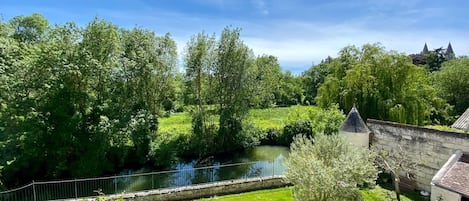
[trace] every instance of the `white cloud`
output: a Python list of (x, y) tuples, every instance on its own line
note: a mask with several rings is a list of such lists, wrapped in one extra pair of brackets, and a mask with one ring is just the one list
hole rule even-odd
[[(376, 3), (368, 2), (369, 6), (377, 11), (366, 15), (360, 15), (332, 23), (328, 19), (310, 16), (305, 13), (305, 17), (300, 19), (274, 16), (270, 10), (280, 6), (266, 0), (252, 0), (252, 5), (260, 14), (270, 16), (264, 19), (235, 19), (223, 17), (210, 17), (210, 15), (197, 15), (168, 10), (160, 10), (156, 8), (151, 8), (139, 10), (97, 10), (99, 16), (125, 27), (130, 28), (136, 25), (155, 31), (159, 36), (169, 31), (177, 43), (178, 51), (182, 56), (184, 46), (191, 36), (202, 31), (219, 34), (223, 28), (229, 25), (242, 28), (241, 37), (258, 55), (265, 54), (270, 54), (278, 57), (282, 66), (298, 72), (306, 69), (313, 63), (318, 63), (328, 56), (335, 57), (340, 49), (348, 45), (354, 45), (361, 46), (362, 44), (380, 42), (389, 50), (395, 50), (409, 54), (419, 52), (426, 41), (430, 49), (445, 47), (450, 40), (457, 55), (469, 55), (469, 49), (464, 45), (469, 44), (468, 32), (456, 31), (458, 27), (451, 29), (441, 29), (437, 26), (428, 25), (428, 20), (439, 19), (446, 14), (441, 8), (435, 8), (427, 7), (419, 9), (413, 8), (419, 0), (410, 0), (410, 4), (406, 5), (407, 0), (400, 0), (398, 6), (403, 10), (392, 14), (387, 13), (390, 9), (385, 10), (386, 7), (393, 7), (383, 0)], [(223, 7), (241, 6), (240, 2), (233, 0), (193, 0), (199, 4), (218, 7), (223, 10)], [(353, 2), (342, 7), (353, 8), (364, 4)], [(326, 10), (329, 5), (323, 5)]]
[[(331, 25), (294, 22), (296, 23), (278, 23), (278, 25), (273, 27), (267, 27), (258, 33), (250, 33), (248, 37), (243, 38), (250, 47), (254, 50), (256, 54), (271, 54), (278, 57), (281, 64), (289, 68), (300, 67), (307, 68), (313, 63), (317, 64), (328, 56), (336, 57), (340, 49), (348, 45), (353, 45), (360, 46), (367, 43), (374, 43), (379, 42), (388, 50), (394, 50), (408, 54), (417, 53), (421, 51), (426, 41), (430, 49), (441, 47), (446, 48), (448, 41), (451, 41), (456, 54), (459, 55), (469, 55), (469, 49), (463, 49), (469, 42), (465, 32), (458, 32), (453, 30), (445, 31), (435, 29), (413, 30), (375, 30), (362, 25), (357, 26), (358, 23)], [(255, 31), (247, 29), (247, 32)]]

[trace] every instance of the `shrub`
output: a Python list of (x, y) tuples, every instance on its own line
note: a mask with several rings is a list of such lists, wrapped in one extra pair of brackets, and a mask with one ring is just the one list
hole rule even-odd
[(243, 128), (241, 138), (242, 142), (242, 146), (244, 149), (249, 148), (256, 146), (260, 144), (260, 140), (264, 138), (265, 137), (265, 133), (260, 129), (256, 127), (252, 124), (246, 124), (246, 122), (243, 126)]
[(349, 145), (341, 135), (317, 135), (314, 141), (304, 136), (296, 137), (291, 146), (291, 151), (287, 162), (288, 168), (286, 174), (287, 179), (294, 185), (293, 192), (295, 200), (320, 200), (324, 201), (349, 200), (362, 200), (358, 187), (367, 184), (373, 184), (377, 176), (377, 169), (373, 162), (375, 157), (369, 150), (362, 147), (356, 147)]
[(148, 155), (149, 159), (154, 163), (152, 164), (159, 167), (163, 167), (163, 166), (167, 167), (173, 164), (177, 161), (178, 149), (177, 143), (178, 141), (174, 134), (165, 133), (161, 133), (157, 135), (155, 139), (153, 139), (150, 145), (150, 150)]
[(279, 141), (277, 141), (281, 138), (282, 132), (280, 129), (274, 128), (270, 128), (263, 131), (262, 139), (261, 137), (260, 140), (260, 144), (265, 145), (280, 145)]
[(309, 137), (313, 137), (313, 133), (312, 129), (311, 122), (310, 120), (299, 120), (295, 122), (285, 126), (283, 130), (283, 132), (278, 142), (279, 145), (289, 146), (293, 140), (294, 136), (301, 135)]

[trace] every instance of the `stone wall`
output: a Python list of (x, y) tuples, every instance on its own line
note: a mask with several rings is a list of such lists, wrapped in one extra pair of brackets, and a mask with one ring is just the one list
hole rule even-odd
[(105, 200), (113, 200), (122, 196), (125, 200), (140, 201), (152, 201), (165, 200), (169, 201), (184, 200), (190, 200), (214, 196), (215, 195), (233, 194), (263, 189), (283, 187), (289, 185), (284, 176), (271, 176), (269, 177), (265, 177), (246, 179), (233, 180), (220, 182), (183, 187), (167, 189), (153, 190), (134, 193), (129, 193), (122, 195), (117, 195), (107, 196)]
[(437, 186), (432, 186), (431, 191), (431, 200), (434, 201), (442, 200), (455, 201), (460, 201), (462, 196), (460, 194), (450, 191), (446, 189), (441, 188)]
[(396, 149), (400, 145), (405, 152), (407, 159), (418, 164), (415, 170), (411, 172), (415, 177), (417, 185), (417, 189), (430, 192), (431, 188), (430, 184), (433, 177), (437, 172), (446, 162), (455, 150), (459, 149), (465, 152), (469, 152), (469, 134), (451, 132), (419, 127), (415, 126), (396, 123), (370, 119), (366, 123), (372, 133), (371, 138), (371, 145), (379, 149), (389, 150)]

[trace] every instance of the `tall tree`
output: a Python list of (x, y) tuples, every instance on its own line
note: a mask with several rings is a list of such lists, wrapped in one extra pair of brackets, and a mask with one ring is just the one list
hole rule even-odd
[(156, 46), (156, 51), (159, 65), (157, 67), (153, 78), (156, 85), (153, 86), (154, 92), (158, 98), (156, 104), (162, 106), (166, 110), (172, 109), (175, 98), (175, 92), (173, 87), (176, 74), (177, 53), (177, 49), (175, 41), (171, 37), (171, 33), (167, 33), (163, 36), (157, 37)]
[(437, 90), (439, 95), (445, 99), (449, 104), (453, 105), (456, 113), (458, 115), (462, 114), (469, 106), (469, 58), (457, 58), (444, 63), (440, 71), (434, 72), (432, 75), (433, 85)]
[(251, 75), (253, 80), (252, 91), (252, 97), (251, 104), (255, 107), (259, 107), (264, 108), (269, 107), (275, 103), (275, 93), (279, 92), (280, 86), (280, 80), (282, 76), (281, 68), (276, 57), (271, 55), (264, 55), (257, 57), (255, 63), (253, 71)]
[(303, 81), (303, 77), (299, 76), (293, 75), (291, 71), (287, 71), (283, 73), (282, 74), (282, 75), (279, 81), (278, 81), (280, 85), (278, 90), (275, 94), (276, 101), (277, 105), (283, 106), (287, 106), (301, 104), (303, 103), (304, 98), (303, 94), (304, 94), (302, 85)]
[[(360, 49), (353, 47), (344, 48), (337, 59), (338, 62), (331, 62), (332, 73), (326, 77), (325, 81), (318, 90), (318, 96), (316, 99), (319, 105), (323, 107), (327, 107), (331, 104), (338, 103), (341, 109), (351, 108), (355, 103), (360, 109), (362, 115), (366, 118), (375, 118), (413, 124), (422, 125), (431, 122), (432, 113), (438, 113), (442, 114), (446, 113), (446, 105), (436, 96), (436, 92), (431, 86), (425, 70), (412, 64), (409, 57), (395, 52), (386, 52), (382, 46), (376, 45), (365, 45)], [(432, 119), (435, 121), (439, 119)]]
[(318, 88), (324, 83), (326, 76), (330, 74), (331, 72), (330, 66), (329, 64), (334, 60), (330, 57), (328, 57), (319, 64), (318, 65), (314, 65), (309, 69), (303, 73), (302, 78), (303, 76), (303, 88), (305, 95), (305, 100), (309, 102), (309, 104), (314, 104), (316, 103), (315, 98), (316, 97), (318, 92)]
[(184, 56), (185, 67), (185, 71), (186, 91), (193, 94), (194, 103), (197, 104), (199, 109), (203, 109), (203, 105), (207, 104), (206, 99), (209, 89), (209, 81), (212, 77), (211, 71), (213, 67), (213, 58), (212, 54), (215, 54), (214, 50), (215, 44), (215, 39), (213, 36), (211, 37), (204, 33), (200, 33), (193, 37), (192, 37), (186, 46), (186, 52)]
[(215, 54), (214, 47), (215, 49), (215, 38), (211, 37), (204, 33), (200, 33), (191, 38), (186, 47), (186, 52), (184, 56), (185, 67), (186, 97), (193, 95), (192, 96), (193, 100), (197, 106), (197, 110), (193, 112), (192, 117), (193, 131), (195, 142), (197, 145), (199, 155), (203, 155), (209, 152), (210, 147), (213, 147), (213, 134), (212, 125), (207, 125), (207, 117), (208, 115), (205, 108), (208, 100), (211, 88), (211, 81), (213, 78), (212, 71), (214, 59), (211, 55)]
[(47, 29), (49, 25), (48, 21), (41, 14), (35, 13), (29, 16), (16, 16), (12, 18), (9, 22), (14, 29), (13, 38), (14, 38), (21, 42), (28, 43), (32, 43), (40, 40)]
[(247, 113), (250, 99), (249, 94), (249, 73), (251, 73), (254, 59), (252, 51), (246, 46), (240, 38), (240, 29), (235, 29), (225, 28), (222, 33), (218, 42), (218, 46), (216, 51), (217, 57), (214, 67), (214, 73), (216, 81), (216, 95), (220, 114), (219, 135), (221, 146), (228, 150), (236, 149), (241, 147), (242, 125), (242, 121)]
[(437, 48), (427, 54), (424, 55), (425, 65), (430, 72), (437, 71), (439, 70), (444, 62), (448, 60), (448, 59), (445, 54), (446, 50), (442, 48)]
[(175, 47), (169, 36), (157, 37), (152, 33), (140, 30), (118, 32), (118, 27), (103, 20), (96, 19), (82, 29), (71, 23), (47, 28), (37, 41), (23, 40), (14, 37), (15, 30), (0, 26), (5, 33), (0, 35), (0, 130), (5, 135), (0, 135), (0, 145), (5, 148), (0, 150), (0, 166), (3, 166), (2, 178), (7, 185), (16, 185), (36, 179), (53, 179), (67, 177), (95, 176), (119, 166), (127, 164), (141, 164), (148, 161), (149, 144), (157, 128), (156, 110), (160, 105), (153, 102), (161, 97), (155, 88), (163, 79), (172, 80), (170, 71), (166, 70), (160, 71), (160, 67), (166, 65), (164, 69), (171, 69), (174, 63)]

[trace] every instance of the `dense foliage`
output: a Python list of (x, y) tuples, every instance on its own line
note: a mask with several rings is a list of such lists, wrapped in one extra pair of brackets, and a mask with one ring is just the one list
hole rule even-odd
[(324, 201), (347, 200), (362, 200), (358, 187), (367, 184), (374, 184), (377, 176), (377, 168), (374, 164), (374, 155), (367, 149), (363, 147), (356, 147), (346, 142), (342, 135), (318, 135), (312, 140), (304, 136), (297, 136), (291, 146), (291, 151), (287, 163), (289, 168), (286, 173), (286, 177), (293, 185), (293, 193), (295, 200), (320, 200)]
[(309, 79), (324, 79), (324, 81), (317, 90), (316, 100), (318, 105), (326, 108), (333, 104), (338, 103), (341, 109), (347, 110), (355, 104), (364, 118), (372, 118), (419, 125), (428, 124), (434, 122), (445, 123), (449, 106), (442, 99), (438, 97), (435, 90), (431, 85), (429, 77), (426, 71), (423, 67), (415, 66), (408, 56), (394, 52), (385, 51), (379, 44), (365, 45), (360, 49), (351, 45), (341, 50), (338, 57), (333, 59), (328, 60), (320, 65), (318, 70), (313, 70), (314, 77)]
[[(96, 18), (85, 27), (79, 27), (72, 23), (50, 26), (47, 20), (40, 13), (29, 16), (18, 16), (7, 22), (0, 22), (0, 132), (1, 153), (0, 160), (1, 179), (8, 186), (14, 186), (34, 180), (85, 177), (112, 174), (123, 167), (139, 167), (143, 165), (167, 166), (173, 163), (178, 156), (195, 154), (200, 156), (253, 146), (265, 141), (265, 132), (245, 120), (249, 107), (263, 108), (279, 105), (301, 104), (301, 78), (290, 73), (282, 73), (276, 57), (269, 55), (255, 56), (240, 38), (240, 29), (226, 28), (218, 38), (201, 33), (197, 35), (187, 44), (184, 58), (185, 74), (181, 75), (176, 69), (177, 58), (176, 45), (169, 34), (158, 36), (154, 32), (139, 28), (124, 29), (104, 20)], [(158, 132), (158, 117), (169, 115), (173, 111), (189, 111), (192, 115), (190, 132), (164, 131)], [(275, 129), (282, 131), (283, 127), (275, 125)]]
[(458, 115), (463, 114), (465, 110), (469, 108), (469, 58), (461, 58), (457, 59), (451, 60), (443, 64), (443, 66), (440, 71), (437, 71), (432, 74), (433, 82), (434, 86), (437, 90), (440, 96), (444, 98), (448, 103), (454, 106), (455, 111)]
[[(336, 58), (329, 57), (300, 76), (281, 69), (278, 59), (272, 55), (257, 55), (242, 41), (240, 29), (227, 27), (218, 35), (196, 34), (187, 43), (179, 63), (176, 45), (170, 34), (158, 35), (151, 31), (140, 28), (126, 29), (97, 18), (84, 27), (79, 27), (72, 22), (53, 26), (39, 13), (28, 16), (17, 16), (6, 22), (0, 21), (0, 178), (9, 187), (36, 180), (85, 177), (112, 174), (123, 168), (150, 165), (168, 168), (179, 156), (192, 156), (203, 157), (262, 144), (289, 145), (294, 137), (299, 134), (310, 136), (335, 134), (344, 117), (343, 113), (355, 103), (364, 118), (374, 118), (421, 125), (433, 123), (451, 124), (451, 106), (459, 114), (468, 107), (468, 58), (443, 59), (440, 53), (425, 57), (425, 65), (416, 67), (408, 56), (391, 51), (386, 51), (379, 45), (365, 45), (361, 48), (345, 46)], [(163, 126), (159, 122), (174, 124), (176, 129)], [(323, 108), (290, 106), (299, 105), (318, 105)], [(178, 64), (185, 68), (179, 72)]]
[(176, 45), (169, 35), (157, 36), (152, 32), (137, 28), (130, 30), (121, 29), (105, 20), (95, 19), (82, 29), (71, 23), (49, 27), (46, 19), (38, 14), (25, 17), (19, 16), (6, 23), (2, 23), (0, 50), (0, 67), (1, 71), (0, 88), (0, 123), (2, 148), (0, 156), (3, 169), (3, 180), (9, 185), (14, 185), (34, 179), (50, 179), (54, 178), (96, 176), (129, 165), (142, 165), (149, 161), (148, 154), (153, 133), (157, 130), (158, 124), (157, 117), (163, 102), (171, 98), (171, 83), (173, 79), (176, 60)]

